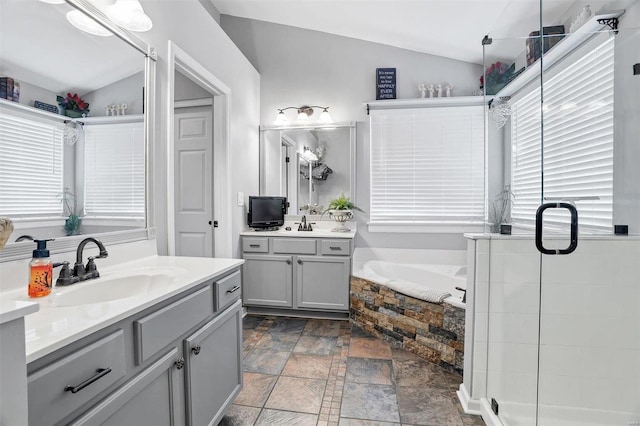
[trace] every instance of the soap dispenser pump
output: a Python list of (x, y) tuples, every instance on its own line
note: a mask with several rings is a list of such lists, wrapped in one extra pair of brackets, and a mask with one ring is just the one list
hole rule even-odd
[(34, 240), (38, 247), (33, 252), (33, 257), (29, 265), (29, 278), (28, 293), (29, 297), (41, 297), (50, 294), (52, 289), (53, 265), (50, 258), (50, 253), (46, 246), (47, 241), (53, 241), (53, 239), (47, 239), (43, 240)]

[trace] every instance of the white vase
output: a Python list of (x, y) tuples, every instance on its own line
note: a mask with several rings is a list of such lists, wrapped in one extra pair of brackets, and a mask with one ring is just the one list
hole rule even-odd
[(334, 232), (348, 232), (351, 230), (346, 227), (345, 223), (352, 218), (353, 218), (353, 214), (351, 210), (329, 210), (329, 216), (337, 223), (336, 227), (331, 230)]

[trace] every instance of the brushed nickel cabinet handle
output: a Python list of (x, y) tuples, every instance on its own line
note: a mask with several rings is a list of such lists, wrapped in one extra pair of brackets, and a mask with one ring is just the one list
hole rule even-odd
[(226, 293), (233, 293), (239, 290), (240, 288), (240, 286), (236, 286), (238, 285), (235, 286), (231, 289), (226, 291)]
[(201, 351), (201, 347), (198, 343), (198, 345), (196, 345), (192, 348), (192, 352), (197, 356)]
[(184, 357), (181, 356), (181, 357), (176, 360), (174, 364), (178, 370), (183, 368), (185, 363)]
[(290, 259), (287, 259), (286, 262), (288, 265), (292, 265), (290, 264), (292, 263)]

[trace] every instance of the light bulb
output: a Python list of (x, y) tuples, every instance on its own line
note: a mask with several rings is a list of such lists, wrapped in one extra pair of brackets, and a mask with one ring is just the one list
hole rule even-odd
[(296, 121), (302, 123), (308, 123), (309, 121), (309, 116), (304, 112), (299, 112)]
[(288, 119), (282, 110), (281, 109), (277, 115), (276, 119), (273, 124), (276, 125), (283, 125), (288, 124), (289, 120)]
[(107, 7), (106, 12), (107, 17), (116, 24), (130, 31), (142, 32), (150, 30), (153, 24), (150, 18), (144, 12), (138, 0), (117, 0), (114, 4)]
[(333, 123), (333, 119), (332, 118), (328, 112), (328, 108), (325, 108), (318, 118), (318, 123), (323, 124), (331, 124)]
[(114, 35), (112, 33), (94, 20), (83, 13), (79, 10), (71, 10), (66, 15), (67, 20), (74, 26), (79, 29), (90, 34), (105, 37)]

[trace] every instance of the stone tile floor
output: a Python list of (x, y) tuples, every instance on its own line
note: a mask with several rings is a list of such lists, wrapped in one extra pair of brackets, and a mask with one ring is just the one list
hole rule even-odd
[(346, 321), (255, 316), (246, 316), (243, 321), (243, 335), (244, 388), (220, 425), (304, 425), (376, 426), (397, 425), (468, 426), (485, 425), (480, 417), (464, 414), (455, 393), (462, 380), (461, 376), (447, 371), (404, 350), (395, 348)]

